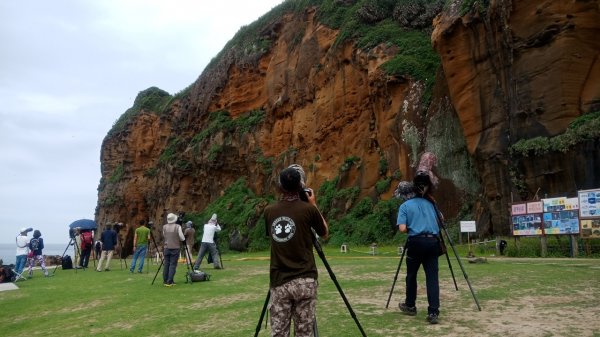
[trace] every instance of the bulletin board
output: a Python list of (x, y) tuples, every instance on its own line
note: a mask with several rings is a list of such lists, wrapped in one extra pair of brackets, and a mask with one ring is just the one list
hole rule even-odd
[(544, 233), (549, 235), (556, 234), (576, 234), (580, 233), (579, 212), (579, 198), (573, 198), (559, 197), (561, 198), (542, 199), (544, 212), (543, 215)]

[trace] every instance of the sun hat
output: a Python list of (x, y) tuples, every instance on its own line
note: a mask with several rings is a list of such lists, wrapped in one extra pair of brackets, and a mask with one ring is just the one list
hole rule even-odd
[(170, 225), (170, 223), (174, 223), (176, 222), (178, 217), (177, 215), (173, 213), (169, 213), (167, 216), (167, 221)]

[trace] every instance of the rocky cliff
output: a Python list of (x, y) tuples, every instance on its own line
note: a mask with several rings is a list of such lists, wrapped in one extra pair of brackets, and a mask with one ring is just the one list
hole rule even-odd
[[(191, 86), (174, 97), (154, 87), (142, 92), (105, 138), (101, 154), (102, 171), (96, 219), (99, 224), (118, 222), (132, 224), (144, 218), (162, 223), (167, 212), (200, 212), (224, 194), (225, 189), (241, 177), (255, 194), (263, 196), (276, 194), (274, 179), (280, 169), (294, 162), (305, 166), (309, 185), (317, 189), (331, 182), (337, 190), (352, 191), (352, 197), (338, 193), (330, 202), (330, 217), (340, 218), (365, 197), (373, 203), (391, 199), (391, 192), (399, 180), (411, 178), (418, 155), (428, 149), (439, 156), (438, 174), (443, 179), (437, 192), (441, 207), (448, 218), (470, 214), (477, 219), (479, 236), (510, 233), (507, 208), (512, 199), (531, 198), (536, 191), (552, 196), (600, 186), (598, 136), (575, 141), (562, 148), (544, 151), (515, 150), (514, 145), (531, 138), (560, 136), (577, 117), (600, 110), (599, 11), (596, 1), (546, 1), (533, 5), (526, 1), (493, 1), (485, 6), (465, 1), (442, 6), (442, 1), (385, 2), (377, 1), (309, 1), (306, 7), (302, 1), (287, 1), (238, 33)], [(253, 228), (265, 203), (260, 203), (246, 221), (233, 226)], [(354, 19), (340, 22), (341, 11)], [(131, 225), (124, 238), (131, 241)], [(439, 58), (431, 51), (431, 40)]]

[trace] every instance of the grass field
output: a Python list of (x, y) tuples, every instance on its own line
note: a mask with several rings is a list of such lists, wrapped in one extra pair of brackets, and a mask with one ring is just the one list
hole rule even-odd
[[(419, 311), (416, 317), (400, 315), (397, 305), (404, 297), (405, 264), (401, 269), (389, 307), (385, 308), (399, 260), (395, 246), (379, 248), (379, 255), (367, 255), (367, 248), (353, 250), (344, 254), (337, 248), (325, 248), (325, 255), (357, 318), (369, 336), (600, 336), (600, 259), (546, 259), (489, 257), (486, 263), (472, 264), (460, 258), (483, 311), (478, 310), (459, 265), (451, 253), (452, 265), (459, 289), (455, 291), (447, 260), (440, 260), (441, 316), (439, 325), (429, 325), (425, 320), (427, 305), (422, 271), (420, 277), (417, 305)], [(178, 284), (171, 288), (162, 287), (162, 274), (151, 284), (159, 265), (151, 264), (140, 274), (130, 274), (123, 260), (113, 259), (110, 273), (91, 270), (57, 270), (54, 277), (44, 278), (40, 270), (34, 271), (34, 279), (16, 282), (20, 290), (0, 292), (2, 336), (253, 336), (268, 289), (268, 252), (259, 253), (227, 254), (223, 256), (224, 270), (203, 269), (211, 274), (211, 281), (185, 284), (185, 264), (179, 264), (175, 280)], [(362, 336), (324, 266), (317, 256), (320, 275), (319, 299), (317, 309), (319, 336)], [(264, 322), (259, 336), (270, 336), (269, 326), (265, 329)]]

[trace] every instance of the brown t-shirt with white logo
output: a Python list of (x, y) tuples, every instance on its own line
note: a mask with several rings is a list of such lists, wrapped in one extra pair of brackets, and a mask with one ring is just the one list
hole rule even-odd
[(274, 288), (299, 277), (308, 277), (317, 278), (317, 269), (315, 263), (313, 251), (313, 235), (310, 228), (313, 228), (318, 235), (325, 235), (326, 231), (322, 216), (316, 207), (306, 202), (299, 200), (292, 201), (280, 201), (266, 207), (264, 212), (267, 231), (271, 239), (270, 286)]

